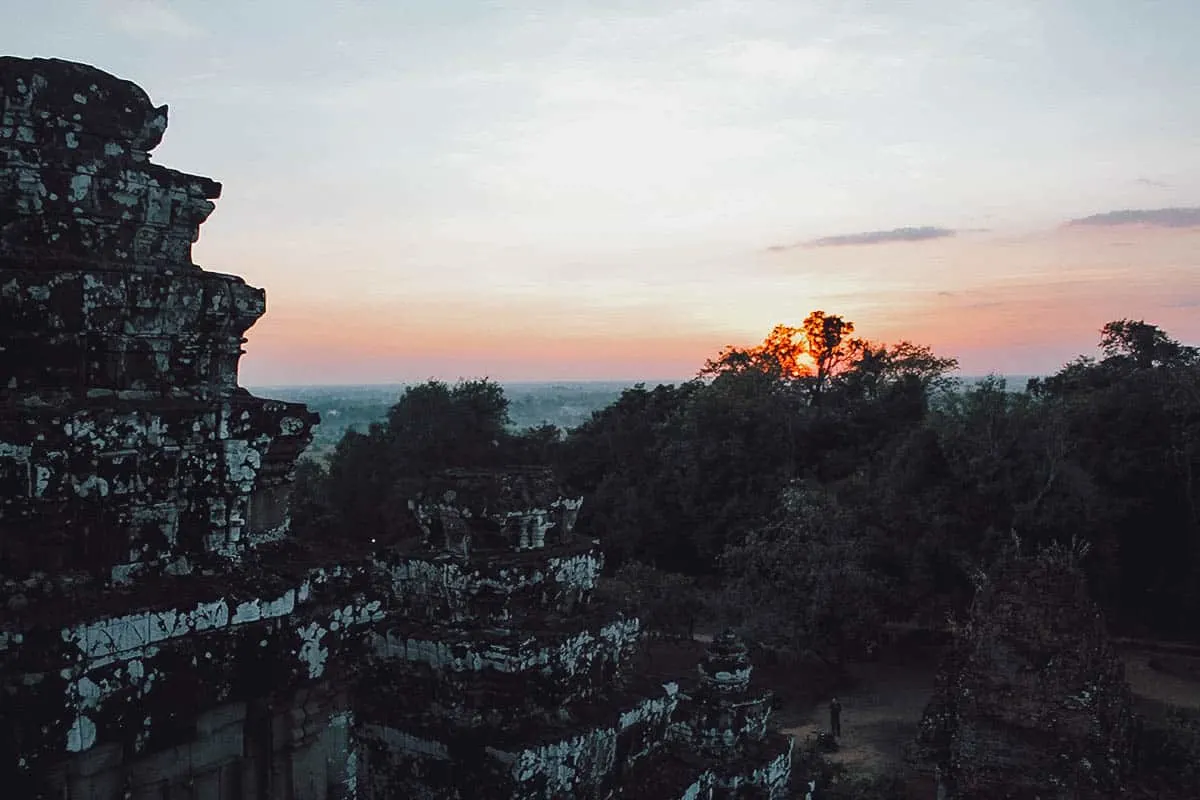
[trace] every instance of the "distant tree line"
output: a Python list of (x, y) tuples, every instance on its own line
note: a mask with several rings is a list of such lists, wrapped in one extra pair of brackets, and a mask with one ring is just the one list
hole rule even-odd
[(344, 436), (325, 470), (309, 463), (298, 477), (296, 527), (338, 536), (401, 536), (411, 524), (405, 503), (423, 477), (446, 467), (542, 463), (553, 464), (566, 491), (584, 495), (579, 531), (604, 541), (611, 568), (653, 600), (661, 627), (688, 628), (687, 607), (673, 592), (703, 593), (709, 604), (764, 640), (837, 660), (873, 644), (888, 620), (937, 620), (970, 601), (972, 569), (987, 562), (1014, 531), (1032, 545), (1082, 538), (1093, 544), (1087, 565), (1094, 594), (1120, 629), (1163, 636), (1194, 635), (1200, 604), (1200, 354), (1144, 321), (1119, 320), (1103, 326), (1098, 357), (1082, 357), (1016, 391), (994, 377), (965, 388), (952, 378), (957, 362), (909, 341), (885, 346), (856, 337), (852, 322), (817, 310), (798, 327), (778, 326), (755, 348), (728, 347), (704, 365), (696, 379), (681, 384), (631, 388), (563, 438), (553, 425), (511, 432), (503, 390), (493, 382), (429, 383), (406, 389), (383, 422)]
[(325, 466), (309, 459), (298, 463), (293, 508), (293, 525), (300, 535), (366, 539), (388, 542), (414, 535), (417, 528), (407, 503), (435, 473), (454, 467), (486, 468), (550, 463), (562, 433), (554, 425), (544, 425), (515, 432), (511, 430), (507, 398), (499, 384), (482, 379), (449, 384), (436, 380), (405, 388), (384, 421), (371, 423), (365, 432), (347, 430)]
[[(325, 465), (338, 444), (348, 431), (367, 432), (371, 424), (382, 421), (404, 387), (387, 388), (382, 386), (347, 386), (343, 387), (280, 387), (265, 389), (269, 397), (304, 403), (321, 414), (321, 421), (315, 428), (313, 441), (304, 453), (304, 458)], [(505, 387), (509, 430), (514, 432), (551, 423), (563, 429), (576, 426), (589, 418), (592, 409), (607, 405), (618, 397), (625, 386), (617, 383), (586, 383), (582, 384), (518, 384)]]

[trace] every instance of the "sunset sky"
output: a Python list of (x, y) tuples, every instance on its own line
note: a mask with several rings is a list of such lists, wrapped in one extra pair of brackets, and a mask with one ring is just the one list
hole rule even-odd
[(846, 316), (868, 339), (918, 341), (960, 359), (965, 374), (1047, 372), (1095, 346), (1102, 323), (1120, 317), (1147, 319), (1188, 343), (1200, 343), (1200, 8), (1198, 0), (779, 0), (590, 0), (329, 2), (325, 0), (42, 0), (3, 0), (0, 53), (84, 61), (142, 85), (171, 114), (156, 163), (222, 180), (225, 190), (194, 251), (197, 263), (267, 288), (269, 313), (250, 331), (241, 379), (248, 385), (385, 382), (487, 375), (498, 380), (679, 378), (691, 375), (724, 344), (755, 344), (778, 322), (797, 324), (814, 308)]

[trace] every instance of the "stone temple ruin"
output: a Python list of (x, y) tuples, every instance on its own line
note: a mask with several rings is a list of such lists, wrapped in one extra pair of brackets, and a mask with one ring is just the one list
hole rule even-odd
[(938, 676), (935, 692), (921, 722), (915, 757), (936, 769), (942, 797), (980, 800), (1021, 797), (1100, 799), (1119, 797), (1131, 767), (1136, 730), (1131, 690), (1124, 677), (1123, 665), (1109, 642), (1101, 612), (1089, 596), (1085, 577), (1076, 562), (1077, 550), (1058, 544), (1033, 555), (1020, 555), (1018, 541), (989, 575), (980, 577), (969, 618)]
[(733, 634), (717, 638), (694, 683), (650, 681), (630, 666), (640, 635), (639, 622), (592, 599), (603, 558), (596, 542), (572, 533), (579, 500), (561, 497), (546, 470), (447, 472), (415, 495), (410, 506), (424, 536), (396, 546), (300, 541), (288, 532), (292, 470), (318, 419), (303, 406), (255, 398), (236, 384), (244, 332), (265, 312), (264, 293), (235, 277), (201, 270), (190, 253), (221, 186), (150, 162), (168, 120), (140, 88), (89, 66), (56, 60), (0, 59), (0, 631), (0, 782), (13, 798), (303, 798), (780, 798), (788, 791), (792, 741), (768, 729), (769, 698), (752, 690), (745, 649)]

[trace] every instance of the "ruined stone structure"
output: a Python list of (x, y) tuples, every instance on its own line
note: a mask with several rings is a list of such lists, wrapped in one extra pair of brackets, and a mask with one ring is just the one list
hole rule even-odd
[[(235, 277), (204, 271), (191, 261), (191, 247), (220, 190), (219, 183), (151, 164), (148, 153), (164, 135), (167, 117), (138, 87), (89, 67), (57, 61), (0, 58), (0, 561), (0, 780), (13, 797), (166, 797), (187, 787), (205, 796), (279, 783), (292, 764), (348, 751), (344, 691), (324, 684), (317, 631), (329, 624), (324, 575), (287, 567), (277, 552), (288, 530), (289, 473), (317, 418), (301, 406), (259, 399), (238, 388), (236, 378), (244, 331), (265, 311), (264, 294)], [(288, 714), (311, 711), (325, 722), (288, 724)], [(320, 781), (343, 781), (345, 755)], [(276, 688), (293, 704), (277, 707)]]
[(751, 692), (745, 647), (732, 635), (719, 638), (700, 670), (701, 678), (693, 692), (681, 683), (644, 680), (628, 668), (640, 635), (638, 622), (592, 600), (603, 559), (596, 542), (571, 534), (580, 500), (561, 497), (547, 469), (511, 469), (498, 472), (449, 471), (411, 503), (425, 538), (407, 551), (394, 547), (388, 554), (391, 583), (405, 600), (372, 637), (372, 660), (364, 686), (371, 686), (372, 702), (357, 705), (360, 736), (359, 787), (369, 797), (542, 798), (578, 797), (683, 798), (784, 797), (790, 773), (791, 739), (766, 731), (770, 697)]
[(662, 756), (649, 762), (636, 784), (646, 786), (646, 797), (774, 798), (787, 796), (791, 771), (792, 739), (770, 730), (768, 724), (773, 698), (768, 692), (755, 691), (751, 684), (752, 667), (745, 644), (730, 630), (715, 638), (698, 668), (697, 678), (682, 687), (678, 712)]
[[(410, 508), (424, 535), (416, 541), (382, 546), (298, 541), (289, 534), (291, 472), (318, 418), (301, 406), (255, 398), (236, 384), (243, 334), (265, 310), (263, 291), (192, 264), (191, 247), (221, 188), (212, 181), (151, 164), (148, 155), (164, 134), (167, 116), (136, 86), (88, 66), (61, 61), (0, 58), (0, 707), (0, 782), (6, 796), (25, 798), (429, 798), (782, 797), (786, 791), (792, 742), (766, 730), (768, 698), (752, 693), (744, 648), (731, 636), (716, 641), (696, 685), (640, 679), (628, 665), (640, 637), (639, 623), (592, 599), (603, 558), (596, 542), (572, 534), (579, 500), (560, 497), (546, 470), (450, 471), (415, 491)], [(642, 778), (666, 774), (675, 782), (665, 795)]]
[(917, 757), (935, 768), (946, 797), (978, 799), (1032, 797), (1071, 799), (1118, 797), (1131, 766), (1135, 732), (1131, 690), (1124, 678), (1123, 665), (1109, 644), (1101, 612), (1088, 596), (1085, 577), (1076, 564), (1077, 550), (1056, 546), (1032, 556), (1022, 556), (1014, 549), (979, 584), (969, 617), (939, 675), (935, 692), (921, 722)]
[(656, 684), (633, 692), (620, 680), (639, 636), (638, 622), (589, 602), (603, 563), (596, 542), (571, 534), (579, 501), (560, 497), (547, 470), (529, 469), (494, 472), (451, 471), (411, 503), (425, 537), (408, 549), (392, 548), (386, 556), (392, 582), (407, 600), (372, 637), (372, 663), (366, 683), (378, 701), (360, 705), (361, 742), (360, 785), (371, 797), (605, 797), (617, 790), (621, 769), (649, 752), (663, 740), (677, 702), (676, 686)]

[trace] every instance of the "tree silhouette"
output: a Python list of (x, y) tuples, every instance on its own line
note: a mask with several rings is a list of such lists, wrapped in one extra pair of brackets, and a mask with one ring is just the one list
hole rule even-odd
[(1147, 369), (1163, 366), (1195, 363), (1200, 355), (1200, 349), (1183, 345), (1169, 337), (1159, 328), (1142, 320), (1135, 321), (1123, 319), (1107, 323), (1102, 329), (1100, 347), (1107, 359), (1121, 359), (1130, 361), (1136, 369)]
[(848, 338), (854, 330), (854, 324), (840, 316), (818, 310), (810, 313), (799, 327), (777, 324), (760, 345), (749, 348), (727, 345), (715, 359), (709, 359), (699, 373), (702, 377), (718, 377), (722, 375), (756, 373), (776, 381), (797, 383), (805, 386), (810, 404), (817, 405), (833, 377), (846, 369), (865, 349), (864, 340)]

